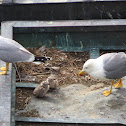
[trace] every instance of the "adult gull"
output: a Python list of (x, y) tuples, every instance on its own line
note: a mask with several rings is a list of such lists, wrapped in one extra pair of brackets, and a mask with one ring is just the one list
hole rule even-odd
[(34, 54), (33, 54), (26, 49), (24, 47), (14, 40), (10, 39), (0, 36), (0, 59), (5, 62), (6, 62), (6, 67), (1, 67), (0, 70), (2, 70), (2, 72), (0, 72), (0, 75), (4, 75), (7, 74), (7, 70), (9, 69), (9, 63), (22, 62), (29, 62), (38, 61), (45, 62), (45, 61), (50, 59), (47, 57), (35, 57)]
[(112, 80), (111, 84), (111, 88), (110, 91), (105, 91), (102, 93), (106, 96), (107, 96), (111, 93), (113, 84), (115, 79), (119, 79), (119, 80), (115, 85), (114, 84), (115, 88), (119, 88), (123, 86), (122, 81), (122, 77), (126, 76), (126, 55), (124, 52), (121, 52), (117, 53), (108, 53), (104, 54), (99, 57), (95, 59), (90, 59), (88, 60), (84, 63), (82, 71), (79, 74), (81, 77), (85, 71), (87, 73), (94, 78), (102, 80)]

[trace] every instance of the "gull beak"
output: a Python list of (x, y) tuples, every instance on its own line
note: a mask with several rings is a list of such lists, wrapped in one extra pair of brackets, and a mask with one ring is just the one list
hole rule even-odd
[(80, 71), (78, 75), (81, 76), (86, 72), (84, 71)]

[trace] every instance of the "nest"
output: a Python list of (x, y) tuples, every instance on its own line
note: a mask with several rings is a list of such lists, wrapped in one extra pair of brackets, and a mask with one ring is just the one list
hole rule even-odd
[[(41, 82), (46, 81), (51, 74), (56, 74), (56, 80), (58, 81), (58, 85), (64, 85), (75, 84), (80, 83), (86, 85), (90, 87), (91, 85), (91, 90), (95, 90), (97, 88), (92, 86), (98, 83), (102, 83), (106, 84), (101, 86), (107, 86), (105, 85), (109, 83), (106, 81), (102, 81), (91, 78), (90, 76), (85, 74), (84, 76), (78, 76), (78, 74), (82, 68), (83, 65), (85, 61), (87, 61), (89, 58), (89, 52), (64, 52), (59, 50), (55, 48), (48, 48), (43, 47), (39, 48), (33, 48), (27, 49), (31, 52), (37, 56), (43, 56), (45, 55), (52, 58), (51, 59), (45, 63), (38, 65), (37, 65), (33, 63), (16, 63), (15, 65), (17, 70), (16, 79), (17, 81), (24, 82), (31, 82), (40, 84)], [(27, 106), (31, 99), (31, 97), (33, 94), (33, 89), (21, 88), (17, 88), (16, 95), (16, 109), (21, 110), (22, 110), (27, 107)], [(28, 113), (24, 113), (28, 116), (31, 115), (32, 112), (30, 111)], [(36, 111), (35, 116), (39, 114)], [(57, 70), (55, 71), (54, 72), (54, 67)], [(20, 115), (23, 116), (23, 114)], [(103, 53), (105, 52), (100, 52)]]
[(55, 67), (59, 67), (60, 69), (58, 75), (58, 81), (59, 85), (73, 84), (78, 83), (84, 83), (86, 82), (89, 87), (92, 83), (97, 82), (101, 82), (101, 81), (90, 78), (89, 74), (82, 77), (80, 77), (78, 76), (78, 72), (81, 70), (83, 65), (85, 61), (89, 59), (89, 53), (87, 52), (64, 52), (59, 50), (55, 48), (45, 48), (44, 46), (40, 48), (33, 48), (27, 49), (35, 55), (38, 56), (43, 56), (45, 55), (52, 58), (51, 59), (45, 63), (38, 65), (37, 65), (33, 63), (16, 63), (17, 71), (17, 81), (24, 82), (28, 82), (41, 83), (41, 82), (46, 80), (50, 75), (51, 73), (51, 69), (49, 68)]

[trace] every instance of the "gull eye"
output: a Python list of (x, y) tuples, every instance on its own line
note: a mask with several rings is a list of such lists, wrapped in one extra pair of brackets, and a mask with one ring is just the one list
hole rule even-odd
[(86, 70), (88, 67), (85, 67)]

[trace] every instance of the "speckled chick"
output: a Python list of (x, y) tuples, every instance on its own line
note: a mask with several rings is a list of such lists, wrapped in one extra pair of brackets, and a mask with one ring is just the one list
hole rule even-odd
[(47, 79), (48, 84), (49, 83), (50, 88), (54, 89), (58, 87), (59, 83), (58, 85), (57, 75), (53, 74), (51, 74)]
[(34, 89), (33, 94), (34, 96), (39, 97), (44, 97), (48, 91), (50, 86), (49, 85), (48, 81), (42, 81), (44, 82), (40, 82), (42, 83)]

